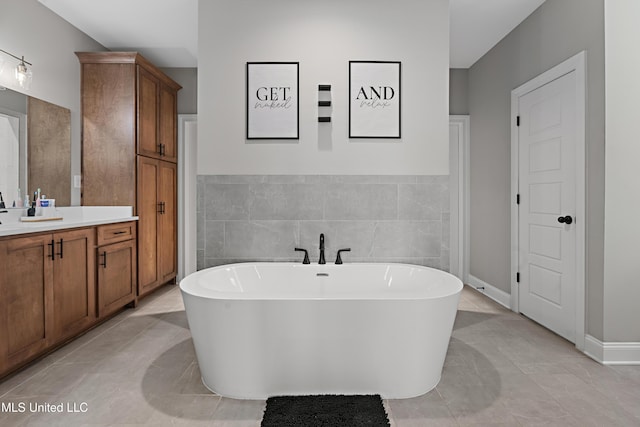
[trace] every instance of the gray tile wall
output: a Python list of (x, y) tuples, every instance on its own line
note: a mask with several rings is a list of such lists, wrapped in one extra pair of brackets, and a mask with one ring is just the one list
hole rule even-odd
[(356, 176), (334, 175), (199, 175), (197, 183), (198, 204), (197, 208), (198, 258), (198, 269), (224, 264), (247, 261), (302, 261), (302, 254), (293, 251), (296, 246), (309, 250), (311, 261), (317, 263), (320, 232), (325, 234), (326, 262), (334, 262), (337, 249), (350, 247), (352, 252), (343, 254), (344, 262), (400, 262), (424, 265), (449, 270), (449, 176)]

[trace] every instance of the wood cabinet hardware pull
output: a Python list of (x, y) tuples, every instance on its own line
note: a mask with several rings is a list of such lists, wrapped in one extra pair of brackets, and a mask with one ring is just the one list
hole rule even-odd
[(103, 262), (99, 265), (106, 269), (107, 267), (107, 252), (105, 251), (99, 255), (103, 257)]
[(53, 260), (55, 260), (55, 243), (53, 239), (52, 238), (51, 243), (48, 243), (48, 247), (49, 245), (51, 250), (49, 255), (47, 256), (49, 257)]
[(61, 238), (59, 243), (60, 247), (60, 252), (56, 254), (59, 255), (62, 260), (63, 256), (63, 239)]
[(112, 233), (115, 235), (119, 235), (127, 233), (127, 231), (119, 231)]

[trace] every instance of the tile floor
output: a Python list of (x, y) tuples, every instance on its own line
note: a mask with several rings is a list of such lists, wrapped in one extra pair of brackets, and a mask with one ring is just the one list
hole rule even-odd
[[(205, 425), (225, 427), (259, 426), (264, 406), (264, 401), (240, 401), (213, 395), (202, 386), (178, 286), (167, 286), (141, 302), (137, 309), (126, 311), (19, 373), (0, 382), (0, 426), (36, 426), (119, 425), (190, 426)], [(405, 427), (477, 425), (530, 426), (640, 426), (640, 366), (604, 367), (586, 357), (566, 341), (523, 317), (508, 311), (474, 290), (465, 286), (441, 382), (436, 389), (419, 398), (384, 401), (393, 427)], [(30, 406), (37, 403), (62, 404), (65, 411), (75, 409), (80, 412), (47, 413), (30, 413)], [(12, 402), (18, 411), (22, 403), (26, 412), (6, 412)]]

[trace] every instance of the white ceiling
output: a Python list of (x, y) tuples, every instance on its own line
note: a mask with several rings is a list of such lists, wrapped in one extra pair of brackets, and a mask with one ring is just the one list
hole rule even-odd
[(38, 0), (44, 5), (80, 30), (111, 50), (138, 51), (159, 67), (197, 67), (197, 24), (198, 0)]
[(542, 4), (546, 0), (450, 0), (450, 68), (468, 68), (478, 60)]
[[(106, 47), (112, 50), (137, 50), (160, 67), (197, 67), (197, 24), (198, 0), (38, 0), (44, 5), (73, 25)], [(468, 68), (546, 0), (450, 0), (450, 68)]]

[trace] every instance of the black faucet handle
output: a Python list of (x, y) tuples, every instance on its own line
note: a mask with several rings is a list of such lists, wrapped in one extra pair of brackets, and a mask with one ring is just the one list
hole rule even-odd
[(308, 251), (306, 249), (300, 248), (294, 248), (295, 251), (301, 251), (305, 253), (304, 257), (303, 264), (310, 264), (310, 260), (308, 255)]
[(341, 256), (341, 252), (349, 252), (352, 250), (349, 248), (343, 248), (345, 249), (340, 249), (337, 251), (337, 255), (336, 259), (335, 264), (343, 264), (343, 262)]

